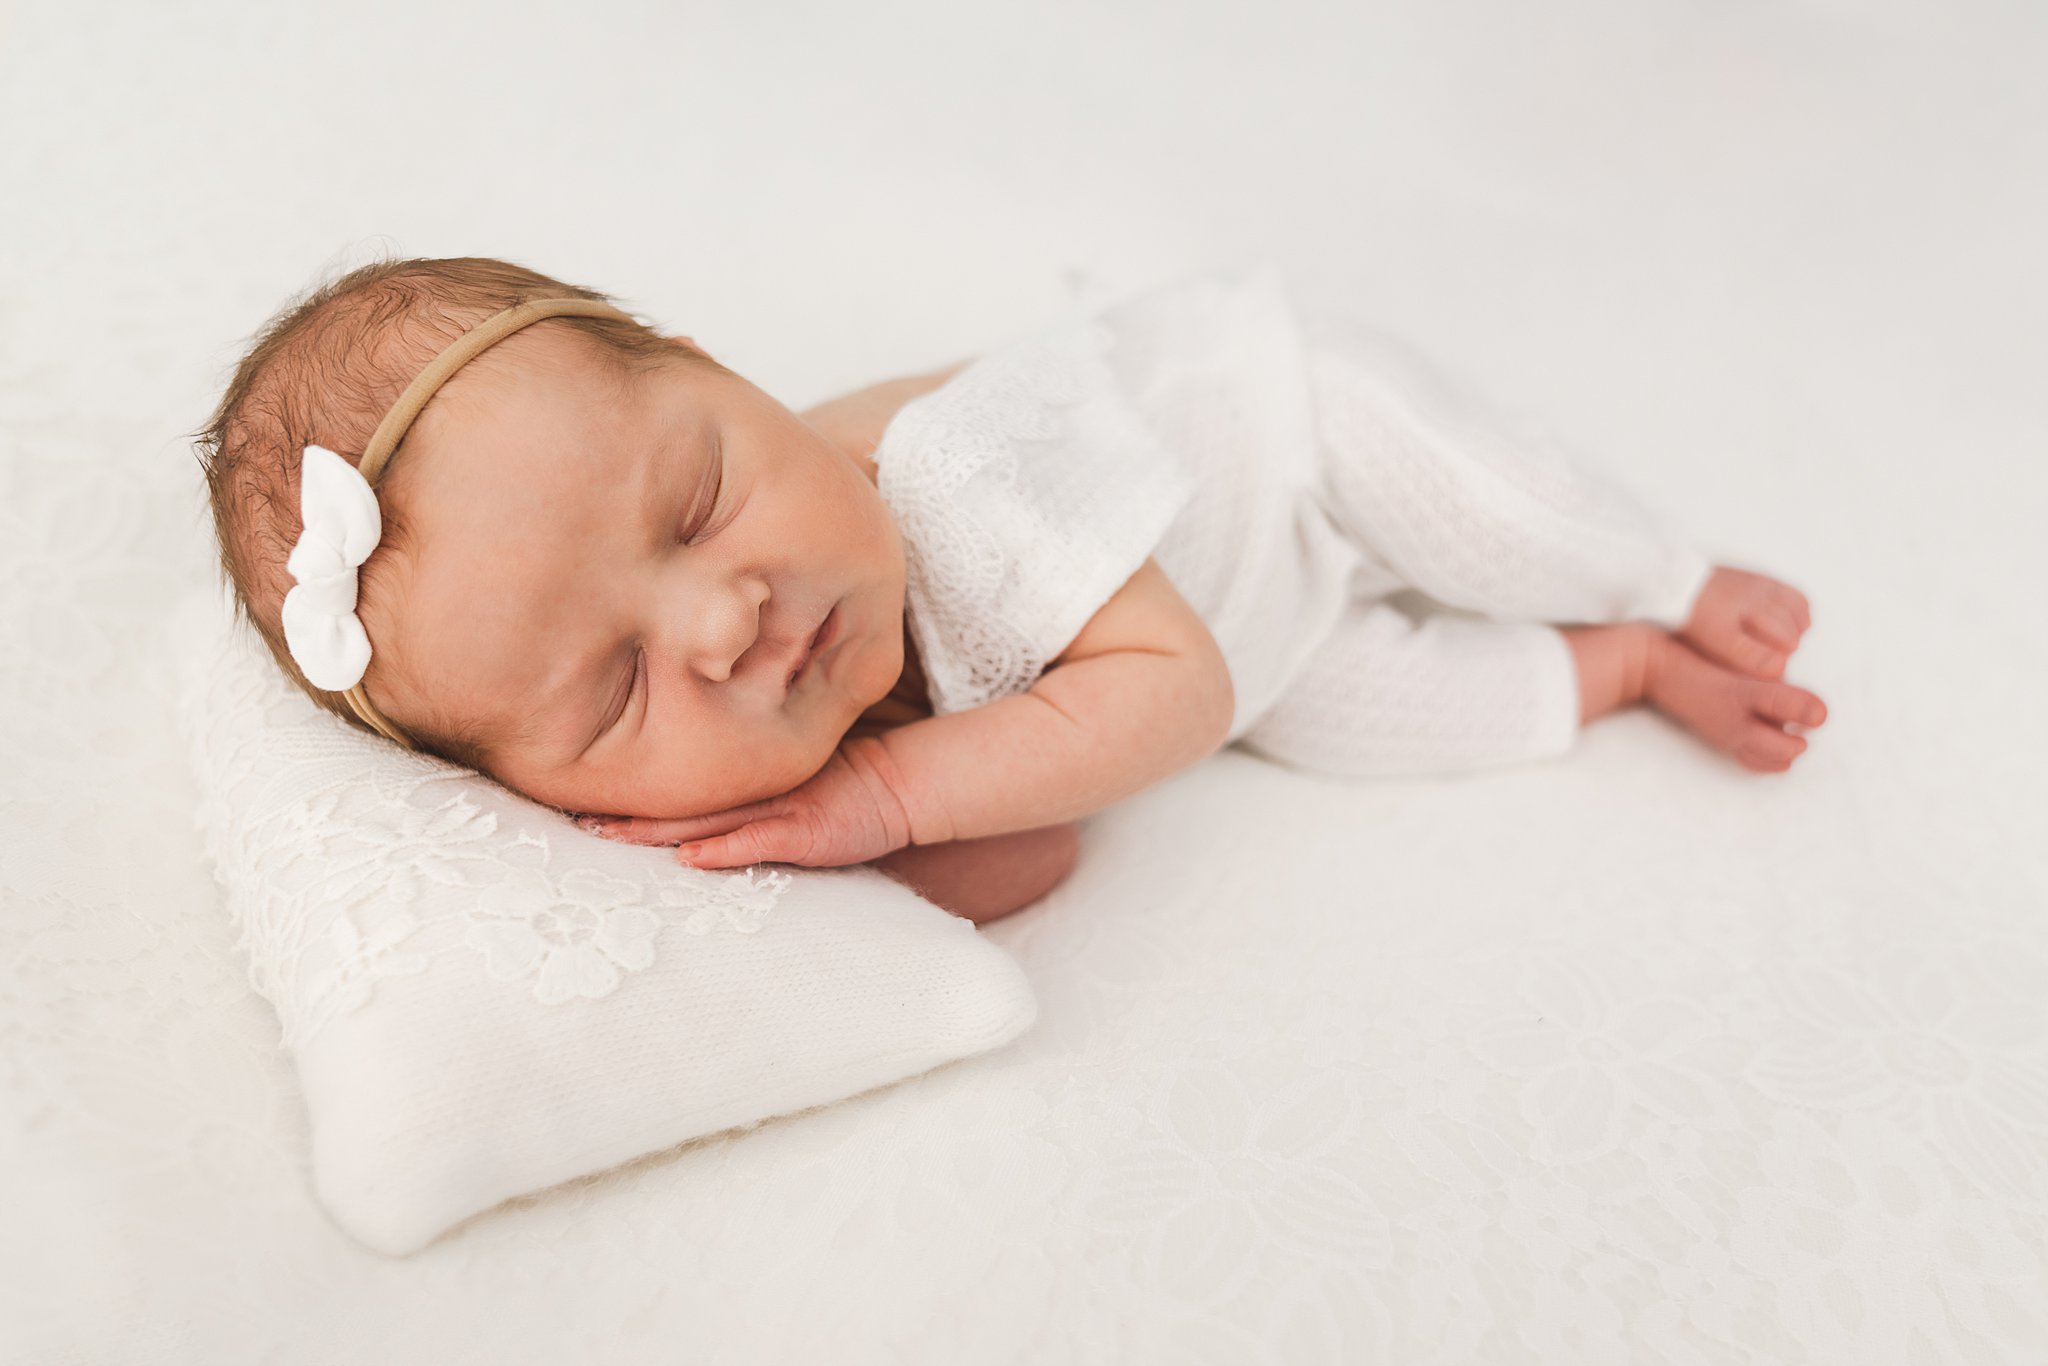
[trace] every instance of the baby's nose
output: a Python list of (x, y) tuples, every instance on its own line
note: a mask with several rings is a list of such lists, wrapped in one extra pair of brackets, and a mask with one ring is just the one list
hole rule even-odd
[(698, 598), (693, 611), (689, 606), (670, 616), (669, 647), (665, 652), (674, 662), (712, 683), (721, 683), (757, 671), (771, 672), (778, 649), (772, 633), (766, 627), (770, 615), (762, 608), (768, 597), (767, 586), (750, 577), (721, 594)]

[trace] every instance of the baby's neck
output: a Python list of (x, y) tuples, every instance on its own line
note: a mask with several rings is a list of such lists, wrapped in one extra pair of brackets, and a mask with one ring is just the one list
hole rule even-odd
[(869, 734), (932, 716), (926, 681), (906, 620), (904, 631), (904, 666), (898, 680), (887, 696), (864, 711), (848, 733), (852, 736)]
[(893, 699), (898, 699), (920, 709), (926, 715), (930, 715), (930, 705), (926, 680), (917, 651), (906, 620), (904, 631), (903, 670), (896, 685), (888, 696)]

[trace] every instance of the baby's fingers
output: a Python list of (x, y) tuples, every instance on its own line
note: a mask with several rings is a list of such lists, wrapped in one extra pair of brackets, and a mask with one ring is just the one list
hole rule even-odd
[(588, 832), (616, 842), (654, 846), (671, 845), (700, 834), (701, 818), (686, 821), (637, 818), (586, 817), (578, 820), (577, 825)]
[(683, 865), (700, 869), (724, 869), (764, 862), (799, 862), (791, 838), (790, 822), (772, 820), (745, 826), (729, 833), (684, 844), (676, 850), (675, 859)]
[(674, 845), (684, 840), (702, 839), (735, 831), (752, 821), (777, 814), (782, 808), (784, 798), (779, 796), (722, 811), (684, 818), (604, 817), (600, 816), (584, 817), (576, 823), (590, 833), (620, 842), (647, 845)]

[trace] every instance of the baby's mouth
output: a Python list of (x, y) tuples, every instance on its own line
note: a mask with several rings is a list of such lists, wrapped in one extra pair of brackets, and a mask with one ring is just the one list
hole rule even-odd
[(837, 604), (835, 603), (804, 646), (786, 680), (786, 690), (793, 688), (798, 677), (815, 657), (836, 624)]

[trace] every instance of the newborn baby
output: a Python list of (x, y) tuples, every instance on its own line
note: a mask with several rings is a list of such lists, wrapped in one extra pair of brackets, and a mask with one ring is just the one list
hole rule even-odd
[[(972, 706), (928, 685), (909, 602), (924, 602), (924, 654), (951, 665), (1001, 604), (950, 620), (939, 609), (938, 532), (907, 545), (882, 467), (955, 405), (973, 437), (976, 418), (1031, 386), (993, 361), (887, 382), (795, 414), (684, 337), (668, 337), (608, 307), (604, 297), (501, 261), (388, 261), (352, 272), (288, 308), (260, 334), (200, 439), (225, 574), (281, 667), (320, 705), (353, 725), (469, 766), (614, 838), (674, 845), (692, 866), (875, 864), (950, 910), (983, 920), (1036, 900), (1073, 866), (1074, 823), (1235, 741), (1285, 762), (1354, 775), (1471, 767), (1561, 751), (1567, 729), (1644, 699), (1750, 769), (1782, 772), (1826, 714), (1817, 696), (1780, 680), (1810, 616), (1799, 592), (1762, 575), (1703, 562), (1677, 542), (1566, 517), (1595, 485), (1552, 463), (1504, 470), (1426, 450), (1369, 396), (1383, 374), (1329, 346), (1311, 358), (1322, 440), (1425, 460), (1436, 503), (1492, 522), (1459, 543), (1478, 544), (1535, 521), (1509, 499), (1542, 493), (1560, 576), (1558, 626), (1538, 623), (1510, 588), (1450, 566), (1392, 481), (1374, 486), (1368, 460), (1277, 502), (1324, 583), (1289, 602), (1327, 601), (1285, 646), (1253, 641), (1252, 616), (1196, 533), (1249, 500), (1187, 498), (1156, 556), (1115, 568), (1085, 622), (1059, 631), (1006, 693)], [(1095, 402), (1119, 459), (1230, 460), (1208, 484), (1257, 464), (1203, 436), (1217, 424), (1135, 360), (1104, 350)], [(1378, 599), (1399, 588), (1499, 620), (1409, 620)], [(1506, 699), (1422, 721), (1465, 687)], [(1487, 708), (1504, 716), (1493, 739), (1472, 717)], [(1194, 396), (1229, 386), (1220, 370)]]

